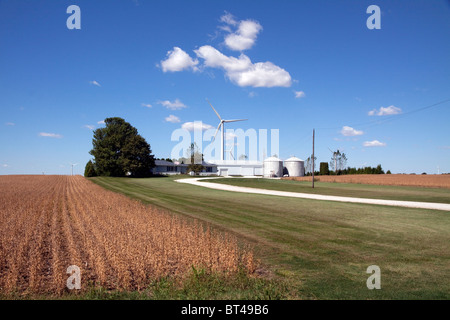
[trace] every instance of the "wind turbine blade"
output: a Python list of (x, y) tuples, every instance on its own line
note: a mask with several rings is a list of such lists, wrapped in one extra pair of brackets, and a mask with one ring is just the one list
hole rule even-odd
[(245, 121), (249, 119), (234, 119), (232, 120), (224, 120), (222, 121), (228, 123), (231, 122)]
[(214, 141), (219, 130), (222, 124), (222, 120), (219, 124), (219, 125), (216, 130), (215, 134), (213, 138), (213, 142)]
[(208, 99), (206, 99), (208, 103), (209, 103), (213, 110), (221, 121), (222, 121), (222, 119), (218, 113), (212, 105)]

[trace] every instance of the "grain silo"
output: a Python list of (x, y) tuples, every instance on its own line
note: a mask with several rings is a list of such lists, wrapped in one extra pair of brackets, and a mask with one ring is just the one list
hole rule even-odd
[(290, 157), (292, 158), (287, 159), (284, 161), (284, 165), (287, 171), (287, 174), (291, 177), (297, 177), (304, 176), (304, 161), (300, 159), (295, 157)]
[(264, 177), (282, 177), (283, 173), (283, 164), (282, 160), (276, 157), (270, 157), (266, 159), (265, 159), (263, 163), (263, 173)]

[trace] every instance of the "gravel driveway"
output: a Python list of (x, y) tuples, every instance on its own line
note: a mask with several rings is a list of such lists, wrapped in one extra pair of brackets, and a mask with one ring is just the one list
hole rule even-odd
[(450, 211), (450, 204), (438, 203), (422, 202), (387, 200), (378, 199), (358, 198), (350, 197), (334, 196), (310, 194), (282, 191), (244, 187), (234, 186), (223, 184), (202, 181), (200, 180), (213, 179), (218, 179), (215, 177), (210, 177), (206, 178), (191, 178), (175, 180), (177, 182), (190, 184), (213, 189), (238, 192), (248, 193), (269, 195), (300, 198), (331, 201), (345, 202), (369, 204), (395, 206), (437, 210)]

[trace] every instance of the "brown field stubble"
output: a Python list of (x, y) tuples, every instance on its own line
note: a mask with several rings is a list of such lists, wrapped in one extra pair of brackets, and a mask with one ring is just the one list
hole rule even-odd
[[(316, 181), (325, 182), (351, 183), (362, 184), (384, 185), (401, 186), (431, 187), (434, 188), (450, 188), (450, 175), (420, 175), (398, 174), (382, 174), (378, 175), (374, 174), (364, 174), (358, 175), (340, 175), (336, 176), (332, 175), (324, 176), (315, 176)], [(311, 176), (307, 177), (293, 177), (283, 178), (283, 179), (299, 181), (311, 181)]]
[(167, 276), (183, 276), (193, 267), (226, 274), (233, 274), (243, 267), (250, 273), (254, 272), (255, 266), (251, 250), (241, 248), (233, 236), (212, 231), (199, 223), (182, 219), (160, 209), (145, 205), (121, 195), (105, 190), (80, 176), (0, 176), (0, 293), (43, 293), (60, 294), (67, 291), (66, 282), (69, 276), (66, 272), (69, 265), (77, 265), (81, 270), (81, 287), (98, 286), (109, 289), (139, 290), (145, 288), (152, 281)]

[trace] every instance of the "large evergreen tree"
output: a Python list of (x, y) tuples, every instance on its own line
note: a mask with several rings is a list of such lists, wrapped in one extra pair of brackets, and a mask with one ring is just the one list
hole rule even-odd
[(94, 130), (93, 144), (93, 148), (90, 153), (94, 158), (96, 173), (100, 176), (115, 176), (119, 177), (129, 175), (135, 177), (147, 177), (151, 175), (151, 170), (154, 166), (154, 157), (151, 153), (150, 146), (142, 136), (138, 134), (137, 129), (132, 126), (122, 118), (114, 117), (105, 119), (105, 127)]
[(85, 167), (85, 171), (84, 176), (87, 177), (95, 177), (97, 174), (95, 170), (94, 164), (93, 164), (91, 160), (89, 160), (86, 165)]

